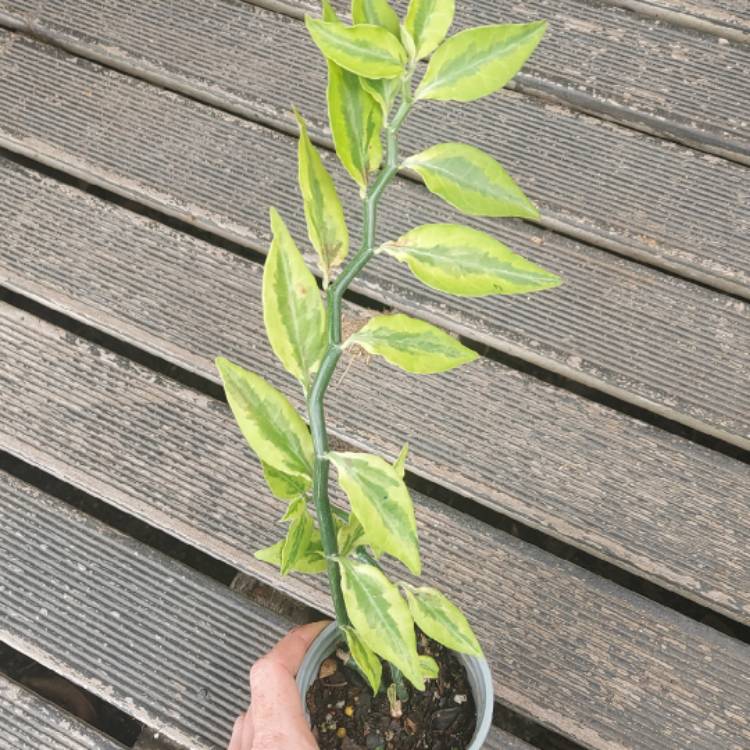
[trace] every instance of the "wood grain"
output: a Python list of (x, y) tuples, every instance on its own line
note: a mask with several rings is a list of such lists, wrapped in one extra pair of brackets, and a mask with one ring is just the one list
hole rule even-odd
[[(431, 104), (418, 108), (404, 130), (404, 149), (417, 150), (432, 142), (466, 138), (499, 158), (541, 205), (544, 226), (746, 297), (750, 294), (750, 262), (744, 250), (749, 222), (746, 168), (577, 113), (547, 100), (506, 92), (469, 105)], [(34, 14), (5, 13), (7, 22), (23, 26), (25, 17), (38, 18), (31, 29), (79, 52), (260, 121), (294, 130), (291, 107), (296, 104), (311, 121), (312, 132), (325, 135), (324, 64), (299, 22), (240, 2), (216, 3), (207, 15), (198, 0), (170, 7), (166, 20), (146, 2), (84, 0), (74, 4), (45, 3)], [(694, 92), (705, 83), (681, 69), (677, 50), (666, 56), (661, 67), (674, 68), (679, 79), (690, 82), (686, 90), (689, 101), (710, 107), (722, 123), (742, 122), (712, 97), (725, 84), (734, 105), (750, 97), (750, 47), (740, 46), (737, 59), (723, 60), (723, 48), (713, 36), (709, 49), (694, 51), (688, 45), (681, 55), (701, 61), (698, 71), (720, 71), (720, 77), (698, 96)], [(595, 69), (586, 73), (593, 86), (606, 88), (604, 70), (619, 71), (618, 60), (608, 61), (613, 36), (635, 54), (639, 67), (657, 58), (654, 40), (642, 42), (642, 49), (631, 44), (633, 30), (618, 27), (603, 37), (594, 21), (579, 21), (587, 30), (583, 43)], [(195, 122), (172, 149), (206, 164), (216, 159), (217, 144), (206, 145), (205, 134)], [(119, 125), (140, 131), (156, 122), (149, 115), (140, 123), (137, 108)], [(56, 81), (61, 71), (37, 72), (31, 91), (43, 98), (44, 77)], [(681, 88), (667, 96), (643, 89), (643, 97), (673, 102)], [(94, 131), (106, 111), (76, 127)], [(162, 137), (150, 131), (139, 145), (141, 151)], [(581, 61), (573, 65), (556, 62), (551, 66), (572, 75)], [(645, 80), (640, 70), (627, 72), (628, 82)], [(161, 192), (177, 188), (160, 179), (156, 185)], [(585, 3), (573, 3), (582, 14), (591, 14)], [(192, 204), (189, 195), (178, 195), (175, 202)], [(219, 158), (223, 161), (238, 150), (233, 146)], [(581, 87), (568, 86), (565, 90), (577, 96)], [(132, 170), (122, 176), (126, 182), (136, 177)], [(147, 47), (142, 29), (151, 28)], [(614, 8), (628, 19), (636, 16)], [(594, 15), (606, 11), (597, 4)], [(698, 114), (685, 115), (693, 123)]]
[[(416, 378), (377, 361), (357, 357), (344, 363), (334, 382), (328, 415), (337, 434), (353, 444), (394, 456), (407, 438), (412, 443), (411, 471), (629, 569), (744, 622), (750, 621), (750, 518), (747, 492), (749, 467), (488, 360), (441, 376)], [(4, 246), (0, 250), (0, 277), (6, 286), (217, 382), (212, 360), (218, 353), (231, 357), (268, 377), (296, 398), (298, 387), (282, 375), (263, 334), (260, 281), (262, 270), (259, 265), (8, 163), (0, 172), (0, 207), (13, 219), (6, 225)], [(353, 318), (364, 311), (349, 305), (347, 315)]]
[[(647, 750), (742, 750), (750, 741), (750, 648), (419, 494), (415, 499), (424, 555), (425, 580), (441, 585), (464, 608), (480, 635), (492, 667), (498, 700), (589, 748)], [(257, 466), (240, 442), (226, 407), (14, 308), (3, 306), (0, 315), (0, 375), (5, 403), (0, 438), (2, 448), (68, 482), (327, 612), (331, 605), (318, 579), (282, 577), (252, 557), (252, 550), (276, 540), (281, 504), (267, 495)]]
[[(473, 223), (562, 274), (567, 284), (552, 293), (506, 300), (459, 300), (426, 289), (401, 268), (387, 261), (377, 263), (359, 282), (358, 289), (379, 300), (413, 312), (496, 349), (515, 355), (738, 445), (750, 448), (750, 315), (747, 304), (525, 224), (487, 220)], [(293, 139), (232, 117), (34, 43), (7, 37), (10, 45), (4, 57), (9, 76), (0, 89), (6, 145), (260, 250), (266, 251), (268, 203), (277, 204), (300, 240), (306, 236), (296, 186)], [(384, 206), (379, 239), (396, 236), (417, 223), (461, 217), (440, 208), (422, 188), (401, 179)], [(359, 229), (358, 197), (336, 171), (346, 200), (355, 238)], [(32, 92), (20, 103), (15, 92), (20, 87)]]

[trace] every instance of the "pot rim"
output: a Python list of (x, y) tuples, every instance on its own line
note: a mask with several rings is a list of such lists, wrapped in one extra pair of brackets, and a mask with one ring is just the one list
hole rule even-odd
[[(491, 673), (486, 659), (453, 652), (466, 670), (476, 709), (476, 726), (474, 735), (466, 750), (481, 750), (491, 728), (494, 705), (494, 690)], [(301, 695), (306, 718), (310, 719), (305, 700), (307, 691), (317, 676), (321, 662), (332, 654), (339, 639), (339, 628), (334, 620), (320, 632), (308, 650), (296, 678), (297, 685)]]

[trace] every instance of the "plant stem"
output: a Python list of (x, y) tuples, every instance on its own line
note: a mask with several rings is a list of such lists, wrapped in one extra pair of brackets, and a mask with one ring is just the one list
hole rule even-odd
[(386, 130), (386, 163), (373, 184), (369, 187), (363, 202), (363, 234), (360, 248), (327, 290), (327, 323), (328, 345), (308, 397), (308, 413), (315, 453), (313, 477), (313, 496), (323, 548), (327, 559), (327, 572), (337, 621), (340, 627), (349, 624), (341, 586), (340, 570), (335, 558), (338, 554), (337, 534), (329, 497), (330, 462), (327, 456), (329, 448), (325, 417), (324, 401), (327, 389), (342, 354), (342, 331), (341, 308), (344, 294), (353, 280), (374, 255), (375, 234), (378, 205), (383, 193), (398, 171), (398, 132), (412, 105), (408, 81), (404, 84), (401, 105)]

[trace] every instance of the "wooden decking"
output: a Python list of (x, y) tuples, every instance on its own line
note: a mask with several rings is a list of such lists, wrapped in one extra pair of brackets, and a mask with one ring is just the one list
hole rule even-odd
[[(470, 108), (424, 107), (405, 131), (404, 152), (461, 137), (498, 155), (543, 209), (541, 222), (472, 220), (566, 278), (555, 294), (503, 300), (458, 300), (430, 292), (388, 262), (376, 261), (358, 282), (348, 316), (374, 306), (396, 307), (459, 333), (485, 356), (467, 370), (418, 380), (376, 362), (355, 361), (333, 391), (328, 407), (337, 439), (393, 457), (405, 439), (412, 443), (411, 473), (428, 579), (441, 581), (464, 606), (486, 647), (500, 706), (524, 718), (510, 728), (543, 747), (607, 750), (748, 750), (750, 743), (750, 181), (750, 4), (685, 0), (534, 0), (525, 2), (458, 2), (461, 25), (546, 16), (553, 32), (512, 89)], [(251, 553), (276, 539), (279, 506), (267, 494), (258, 467), (243, 448), (221, 396), (211, 360), (219, 352), (256, 369), (294, 396), (296, 391), (275, 365), (261, 327), (260, 286), (269, 204), (280, 208), (300, 241), (306, 236), (297, 197), (293, 103), (310, 119), (312, 136), (327, 149), (323, 66), (299, 19), (315, 2), (88, 0), (0, 0), (0, 321), (1, 447), (13, 472), (0, 472), (0, 638), (186, 748), (221, 748), (246, 696), (246, 666), (290, 626), (287, 620), (71, 506), (68, 494), (86, 493), (89, 507), (114, 508), (321, 611), (330, 611), (322, 580), (281, 577)], [(111, 748), (117, 743), (73, 723), (68, 745), (48, 739), (73, 719), (6, 680), (0, 683), (0, 747), (32, 747)], [(449, 213), (406, 173), (385, 203), (380, 233), (385, 237)], [(356, 193), (328, 157), (357, 234)], [(533, 747), (498, 727), (488, 747), (509, 750)], [(34, 713), (45, 716), (34, 736)]]

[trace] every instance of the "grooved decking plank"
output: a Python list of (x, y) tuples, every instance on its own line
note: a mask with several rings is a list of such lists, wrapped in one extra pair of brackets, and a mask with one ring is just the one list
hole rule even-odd
[(2, 640), (96, 694), (156, 730), (191, 748), (226, 747), (234, 719), (248, 704), (247, 667), (287, 631), (291, 624), (213, 581), (78, 512), (64, 504), (4, 474), (0, 480), (0, 589), (3, 599), (0, 633)]
[[(465, 610), (479, 632), (494, 672), (498, 700), (594, 750), (685, 750), (738, 750), (750, 743), (750, 648), (419, 494), (415, 497), (426, 581), (439, 582)], [(112, 504), (157, 526), (318, 608), (331, 609), (320, 578), (279, 577), (272, 568), (255, 560), (251, 551), (276, 539), (282, 504), (267, 495), (258, 467), (241, 445), (226, 407), (17, 309), (5, 305), (0, 312), (0, 351), (14, 355), (0, 357), (0, 375), (7, 405), (0, 429), (0, 445), (11, 453)]]
[[(750, 164), (750, 124), (745, 103), (750, 95), (750, 50), (746, 45), (747, 39), (721, 37), (640, 15), (615, 3), (590, 3), (577, 0), (528, 0), (522, 4), (510, 0), (480, 0), (460, 6), (453, 32), (469, 26), (508, 22), (524, 22), (545, 18), (551, 26), (539, 49), (516, 77), (511, 87), (665, 137)], [(285, 0), (299, 12), (321, 13), (314, 0)], [(333, 4), (341, 13), (349, 10), (347, 0), (334, 0)], [(404, 14), (408, 1), (400, 0), (393, 4)]]
[[(247, 601), (219, 585), (22, 482), (0, 472), (0, 547), (3, 551), (0, 584), (7, 608), (3, 637), (52, 665), (86, 688), (145, 721), (158, 723), (161, 733), (192, 748), (225, 747), (234, 717), (248, 704), (247, 666), (294, 624)], [(11, 750), (117, 750), (123, 746), (0, 675), (0, 748)], [(532, 746), (494, 727), (485, 747), (494, 750), (527, 750)], [(47, 553), (40, 561), (39, 549)]]
[(0, 750), (125, 750), (125, 746), (105, 735), (15, 682), (0, 673)]
[[(748, 305), (520, 222), (473, 222), (566, 277), (566, 284), (552, 293), (501, 301), (451, 298), (428, 289), (389, 261), (377, 261), (358, 281), (358, 289), (382, 301), (409, 309), (480, 342), (531, 361), (738, 445), (750, 446)], [(16, 130), (5, 130), (8, 145), (264, 252), (267, 242), (267, 206), (272, 203), (280, 207), (300, 240), (306, 235), (296, 184), (295, 145), (291, 138), (246, 122), (20, 38), (6, 40), (11, 47), (5, 58), (18, 62), (9, 80), (0, 83), (0, 102), (7, 105), (1, 118), (17, 122)], [(385, 200), (380, 238), (393, 237), (417, 223), (460, 216), (439, 206), (421, 187), (401, 179)], [(339, 184), (351, 210), (353, 237), (359, 232), (358, 197), (338, 170)], [(15, 92), (19, 86), (30, 92), (19, 105)], [(140, 113), (132, 122), (126, 112)]]
[[(750, 219), (747, 168), (710, 155), (703, 154), (571, 111), (547, 101), (507, 92), (467, 105), (429, 103), (420, 105), (407, 123), (403, 138), (405, 151), (422, 149), (428, 143), (465, 138), (498, 157), (541, 205), (544, 226), (743, 296), (750, 296), (750, 257), (746, 251)], [(81, 52), (254, 118), (285, 128), (295, 128), (290, 105), (298, 104), (318, 136), (326, 136), (324, 64), (300, 22), (241, 2), (217, 3), (209, 15), (197, 0), (170, 6), (168, 18), (143, 1), (106, 0), (103, 11), (98, 0), (71, 4), (48, 3), (53, 10), (40, 11), (33, 29)], [(94, 136), (98, 124), (113, 136), (119, 127), (144, 131), (145, 142), (139, 144), (140, 157), (159, 163), (162, 157), (150, 154), (149, 143), (164, 139), (152, 130), (166, 112), (143, 123), (137, 115), (125, 118), (115, 102), (116, 120), (111, 124), (106, 111), (89, 113), (95, 101), (84, 102), (82, 111), (53, 118), (46, 130), (34, 126), (35, 117), (45, 123), (50, 114), (45, 88), (57, 86), (62, 70), (36, 70), (34, 84), (14, 78), (10, 102), (23, 85), (40, 101), (21, 123), (13, 110), (1, 119), (21, 134), (38, 139), (38, 157), (60, 159), (66, 151), (70, 161), (89, 160), (93, 152), (83, 143), (65, 144), (56, 128), (84, 128)], [(184, 134), (171, 147), (182, 158), (200, 148), (202, 159), (215, 159), (217, 145)], [(744, 84), (733, 87), (733, 102), (750, 98), (750, 68)], [(165, 193), (177, 188), (155, 173), (151, 191)], [(118, 179), (128, 183), (143, 178), (126, 169)], [(709, 102), (710, 96), (696, 96), (696, 85), (687, 88), (694, 102)], [(192, 203), (189, 193), (171, 196), (171, 202)], [(242, 224), (243, 216), (229, 212), (232, 224)], [(633, 47), (630, 35), (621, 29), (626, 47)], [(640, 50), (638, 60), (647, 60), (651, 52)], [(144, 42), (143, 28), (149, 28), (148, 43)], [(596, 43), (601, 49), (601, 33), (595, 33)], [(579, 2), (582, 13), (591, 13)]]
[[(414, 377), (382, 363), (355, 358), (342, 378), (336, 375), (329, 411), (335, 431), (347, 441), (395, 456), (406, 438), (414, 445), (409, 467), (418, 474), (624, 566), (729, 615), (750, 622), (750, 522), (747, 495), (750, 468), (739, 463), (488, 360), (436, 377)], [(218, 382), (212, 359), (221, 352), (270, 378), (294, 397), (299, 391), (276, 363), (264, 336), (261, 303), (261, 266), (8, 162), (0, 171), (0, 208), (10, 217), (0, 255), (0, 280), (8, 287)], [(347, 306), (347, 316), (362, 314), (358, 308)]]
[(716, 25), (719, 35), (722, 31), (735, 30), (741, 32), (742, 36), (737, 38), (743, 41), (749, 40), (746, 34), (750, 33), (750, 2), (746, 0), (607, 0), (607, 2), (640, 12), (652, 12), (658, 15), (659, 11), (668, 12), (667, 19), (689, 24), (691, 19), (709, 22)]

